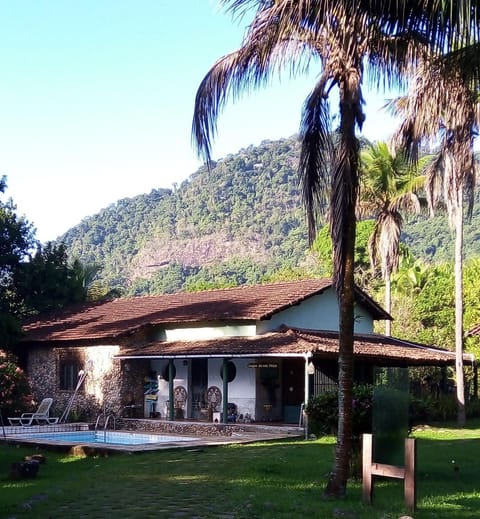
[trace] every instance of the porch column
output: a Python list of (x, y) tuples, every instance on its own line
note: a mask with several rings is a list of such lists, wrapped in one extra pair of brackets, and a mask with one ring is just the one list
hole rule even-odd
[(168, 371), (169, 373), (169, 403), (168, 407), (169, 411), (169, 420), (172, 421), (174, 420), (174, 363), (173, 359), (169, 359)]
[(303, 407), (301, 410), (301, 414), (299, 422), (303, 424), (305, 432), (305, 439), (309, 438), (308, 437), (308, 425), (306, 412), (305, 412), (309, 401), (310, 389), (309, 385), (310, 383), (310, 376), (316, 371), (309, 355), (305, 355), (305, 371), (304, 394), (304, 402)]
[(307, 405), (309, 400), (309, 383), (311, 372), (311, 368), (310, 364), (311, 360), (310, 357), (306, 356), (305, 359), (305, 373), (304, 394), (304, 407), (306, 408)]
[(222, 368), (223, 386), (223, 397), (222, 401), (223, 405), (223, 423), (226, 424), (228, 423), (228, 360), (225, 358), (223, 358)]

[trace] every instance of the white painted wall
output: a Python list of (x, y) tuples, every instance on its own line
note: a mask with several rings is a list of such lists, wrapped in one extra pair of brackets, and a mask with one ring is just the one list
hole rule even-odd
[(165, 329), (165, 340), (171, 341), (182, 340), (186, 341), (191, 340), (196, 340), (209, 339), (230, 336), (254, 336), (256, 333), (256, 328), (255, 324), (246, 325), (245, 323), (241, 325), (223, 325), (199, 327), (188, 327), (169, 329)]
[[(336, 295), (333, 289), (328, 289), (324, 292), (308, 299), (296, 306), (293, 306), (272, 316), (271, 319), (257, 323), (257, 333), (260, 334), (278, 329), (282, 324), (293, 327), (315, 330), (327, 330), (336, 331), (339, 329), (338, 308), (338, 304)], [(373, 320), (369, 313), (361, 306), (355, 304), (355, 331), (362, 333), (371, 333), (373, 330)]]
[[(157, 402), (156, 411), (161, 413), (162, 418), (168, 417), (167, 407), (167, 403), (169, 399), (169, 382), (162, 377), (162, 373), (165, 367), (168, 369), (168, 360), (160, 359), (153, 359), (151, 362), (151, 369), (157, 372), (158, 385)], [(188, 366), (184, 366), (182, 360), (176, 360), (175, 362), (176, 374), (174, 380), (174, 388), (178, 386), (183, 386), (186, 390), (188, 395)], [(149, 409), (147, 404), (145, 407), (145, 416), (148, 416)]]
[[(255, 375), (255, 369), (249, 368), (248, 365), (254, 359), (250, 358), (244, 358), (240, 359), (231, 359), (235, 365), (237, 371), (236, 378), (229, 384), (228, 391), (228, 401), (237, 404), (238, 414), (250, 414), (251, 418), (255, 420), (255, 384), (256, 380)], [(168, 367), (168, 360), (158, 359), (151, 360), (151, 369), (157, 372), (158, 380), (158, 397), (156, 410), (161, 413), (162, 418), (168, 417), (166, 404), (169, 398), (169, 384), (167, 380), (163, 379), (161, 375), (165, 367)], [(223, 361), (221, 358), (213, 358), (208, 360), (208, 387), (213, 386), (217, 386), (223, 394), (223, 381), (220, 375)], [(188, 366), (184, 366), (181, 360), (175, 360), (176, 375), (174, 381), (174, 388), (178, 386), (183, 386), (189, 394), (188, 375)], [(145, 404), (145, 416), (148, 416), (149, 410), (149, 406)], [(186, 411), (189, 407), (187, 402)], [(220, 405), (220, 412), (222, 408)]]
[[(255, 360), (252, 358), (243, 358), (239, 359), (229, 359), (235, 364), (237, 371), (236, 377), (228, 386), (228, 401), (237, 405), (238, 414), (250, 414), (251, 418), (255, 419), (256, 376), (255, 369), (249, 368), (248, 364)], [(223, 381), (220, 375), (222, 368), (223, 359), (209, 359), (208, 367), (209, 373), (208, 386), (217, 386), (222, 392), (222, 407), (223, 405)]]

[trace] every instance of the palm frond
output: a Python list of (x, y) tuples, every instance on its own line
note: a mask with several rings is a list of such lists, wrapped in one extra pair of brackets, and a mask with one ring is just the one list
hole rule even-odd
[(235, 101), (243, 94), (267, 85), (274, 73), (287, 69), (292, 76), (307, 72), (310, 61), (316, 54), (314, 43), (318, 44), (319, 40), (306, 30), (290, 27), (286, 21), (279, 23), (269, 10), (264, 10), (252, 21), (241, 48), (220, 58), (212, 67), (200, 84), (195, 99), (192, 127), (192, 136), (193, 144), (201, 158), (210, 164), (212, 144), (216, 134), (218, 117), (228, 100)]
[(399, 249), (401, 229), (403, 224), (403, 220), (401, 214), (396, 211), (384, 211), (378, 218), (369, 243), (370, 249), (370, 253), (372, 265), (381, 264), (382, 278), (387, 279), (390, 274), (398, 269), (399, 257)]
[(301, 151), (299, 166), (299, 177), (307, 214), (309, 240), (312, 243), (316, 235), (316, 215), (318, 210), (327, 206), (326, 197), (328, 190), (328, 181), (329, 177), (328, 166), (331, 162), (333, 145), (331, 137), (330, 110), (328, 100), (325, 89), (327, 84), (327, 77), (323, 75), (305, 102), (303, 107), (300, 131)]

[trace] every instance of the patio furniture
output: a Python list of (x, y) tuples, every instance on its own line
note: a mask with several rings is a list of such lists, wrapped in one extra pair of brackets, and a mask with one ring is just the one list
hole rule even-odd
[(24, 413), (19, 417), (8, 417), (9, 425), (16, 426), (14, 425), (28, 426), (32, 425), (34, 421), (38, 424), (55, 424), (59, 421), (59, 417), (50, 417), (49, 414), (50, 408), (53, 402), (53, 398), (44, 398), (35, 412), (31, 413)]
[(238, 413), (236, 404), (230, 401), (227, 405), (227, 421), (230, 422), (236, 422), (237, 420)]
[(206, 402), (209, 415), (209, 419), (215, 421), (215, 417), (219, 422), (221, 417), (217, 416), (213, 417), (215, 413), (220, 413), (219, 407), (222, 401), (222, 394), (220, 390), (217, 386), (211, 386), (207, 389), (206, 396)]
[(186, 389), (182, 386), (177, 386), (174, 390), (174, 406), (175, 418), (180, 419), (184, 418), (184, 410), (186, 405), (187, 397), (187, 393)]

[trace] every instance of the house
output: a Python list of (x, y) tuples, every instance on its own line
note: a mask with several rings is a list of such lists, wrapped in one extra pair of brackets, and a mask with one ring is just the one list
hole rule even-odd
[[(191, 293), (125, 298), (70, 307), (52, 315), (27, 322), (24, 326), (25, 335), (21, 343), (22, 360), (32, 381), (37, 398), (52, 396), (59, 407), (64, 407), (76, 388), (79, 370), (84, 370), (87, 375), (78, 393), (75, 408), (83, 417), (93, 418), (105, 408), (118, 413), (135, 413), (141, 417), (226, 421), (230, 419), (244, 420), (298, 422), (301, 406), (311, 395), (335, 386), (337, 378), (338, 334), (338, 305), (331, 279), (326, 278), (248, 286)], [(363, 291), (357, 288), (355, 310), (355, 376), (358, 382), (371, 382), (373, 366), (455, 365), (455, 355), (451, 352), (372, 333), (374, 321), (392, 318)]]

